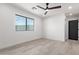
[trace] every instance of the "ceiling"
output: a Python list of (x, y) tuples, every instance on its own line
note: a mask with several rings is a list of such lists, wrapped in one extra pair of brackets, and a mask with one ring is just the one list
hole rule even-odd
[[(38, 5), (39, 5), (43, 7), (46, 7), (45, 3), (16, 3), (15, 5), (20, 7), (21, 8), (34, 14), (42, 17), (46, 17), (59, 13), (65, 13), (66, 15), (67, 16), (72, 16), (78, 14), (79, 14), (79, 3), (49, 3), (49, 7), (52, 7), (60, 5), (63, 6), (59, 9), (53, 9), (48, 11), (47, 15), (44, 15), (45, 12), (46, 11), (35, 6)], [(36, 7), (36, 9), (31, 9), (34, 7)], [(73, 7), (69, 9), (68, 10), (69, 7)], [(70, 14), (71, 14), (72, 15), (70, 15)]]

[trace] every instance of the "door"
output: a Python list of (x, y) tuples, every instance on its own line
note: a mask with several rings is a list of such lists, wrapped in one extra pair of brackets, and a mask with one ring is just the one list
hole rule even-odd
[(69, 21), (69, 39), (72, 40), (78, 40), (78, 20), (71, 20), (73, 21)]

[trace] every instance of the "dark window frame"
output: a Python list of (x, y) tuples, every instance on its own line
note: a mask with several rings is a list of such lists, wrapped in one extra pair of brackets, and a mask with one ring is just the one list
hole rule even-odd
[[(18, 31), (34, 31), (34, 22), (34, 18), (32, 18), (24, 16), (17, 14), (15, 15), (18, 16), (26, 18), (26, 30), (15, 30)], [(33, 30), (27, 30), (27, 18), (32, 19), (33, 21)]]

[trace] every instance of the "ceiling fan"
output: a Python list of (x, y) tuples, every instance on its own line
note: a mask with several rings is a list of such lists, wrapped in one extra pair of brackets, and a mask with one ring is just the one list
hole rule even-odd
[(45, 8), (38, 5), (37, 6), (37, 7), (42, 9), (46, 11), (44, 14), (45, 16), (48, 12), (48, 10), (56, 9), (61, 8), (61, 5), (53, 7), (48, 8), (50, 7), (48, 7), (49, 3), (46, 3), (46, 7)]

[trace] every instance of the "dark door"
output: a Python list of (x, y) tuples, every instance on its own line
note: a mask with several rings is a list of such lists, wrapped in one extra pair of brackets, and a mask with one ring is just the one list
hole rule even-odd
[(69, 21), (69, 39), (74, 40), (78, 40), (78, 20), (71, 20), (73, 21)]

